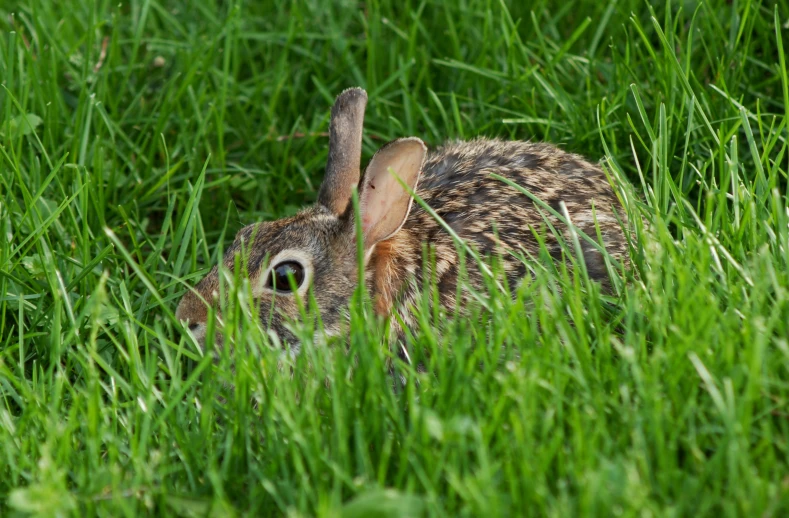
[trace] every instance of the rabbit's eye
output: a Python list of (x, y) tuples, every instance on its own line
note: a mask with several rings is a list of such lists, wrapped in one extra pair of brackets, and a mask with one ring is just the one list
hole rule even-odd
[(265, 285), (269, 288), (281, 292), (292, 292), (291, 285), (288, 276), (292, 275), (297, 288), (300, 287), (305, 278), (303, 265), (295, 261), (285, 261), (277, 265), (272, 269)]

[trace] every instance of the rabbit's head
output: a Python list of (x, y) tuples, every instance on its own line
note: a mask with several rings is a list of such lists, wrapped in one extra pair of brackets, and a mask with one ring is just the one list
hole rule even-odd
[[(337, 97), (331, 113), (328, 161), (324, 180), (319, 190), (317, 203), (289, 218), (250, 225), (240, 231), (224, 256), (223, 267), (232, 273), (237, 262), (246, 266), (244, 274), (248, 274), (254, 302), (261, 324), (293, 347), (298, 348), (294, 335), (288, 330), (287, 322), (300, 316), (297, 298), (305, 303), (311, 294), (317, 303), (324, 328), (329, 335), (339, 331), (348, 301), (358, 283), (357, 246), (355, 216), (351, 201), (353, 189), (358, 187), (360, 218), (365, 261), (370, 259), (377, 244), (399, 232), (411, 209), (412, 199), (408, 189), (415, 190), (426, 154), (426, 146), (418, 138), (405, 138), (389, 142), (373, 156), (360, 182), (360, 167), (363, 121), (367, 98), (365, 91), (355, 88), (344, 91)], [(177, 318), (186, 322), (190, 331), (200, 344), (204, 343), (210, 304), (221, 318), (223, 308), (219, 301), (219, 268), (215, 266), (196, 286), (185, 294), (176, 311)], [(236, 261), (236, 254), (242, 254), (242, 261)]]

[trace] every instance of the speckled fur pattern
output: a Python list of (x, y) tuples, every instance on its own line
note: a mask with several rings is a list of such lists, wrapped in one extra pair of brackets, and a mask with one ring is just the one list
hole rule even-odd
[[(560, 261), (563, 248), (547, 226), (546, 221), (569, 238), (568, 227), (521, 192), (490, 175), (495, 173), (520, 185), (562, 215), (562, 201), (573, 224), (590, 237), (597, 239), (596, 220), (607, 252), (627, 265), (627, 244), (619, 221), (626, 222), (624, 213), (601, 167), (549, 144), (479, 138), (471, 141), (450, 141), (426, 154), (416, 192), (460, 237), (483, 256), (499, 256), (510, 287), (515, 287), (530, 269), (512, 253), (538, 256), (540, 247), (534, 233), (542, 236), (551, 255)], [(325, 330), (332, 335), (341, 334), (347, 315), (347, 304), (357, 284), (356, 241), (354, 234), (354, 214), (350, 202), (340, 215), (320, 202), (291, 217), (270, 222), (257, 223), (243, 228), (225, 254), (224, 265), (231, 272), (242, 242), (249, 253), (247, 262), (251, 285), (261, 283), (267, 261), (285, 249), (297, 249), (311, 258), (313, 269), (311, 284)], [(364, 281), (372, 297), (378, 314), (387, 317), (397, 312), (407, 327), (415, 322), (409, 307), (417, 302), (424, 279), (429, 278), (437, 283), (441, 305), (451, 312), (457, 304), (459, 257), (451, 235), (420, 205), (414, 202), (401, 228), (393, 236), (376, 244), (368, 253)], [(285, 322), (300, 318), (294, 296), (263, 294), (255, 301), (260, 307), (260, 322), (297, 351), (299, 346)], [(176, 316), (204, 325), (207, 314), (203, 300), (212, 302), (218, 289), (218, 271), (216, 267), (181, 300)], [(601, 254), (582, 239), (582, 248), (589, 276), (609, 290), (610, 282)], [(423, 271), (423, 249), (426, 245), (435, 258), (434, 271)], [(469, 285), (480, 287), (483, 277), (467, 260)], [(393, 322), (393, 344), (402, 332)]]
[[(600, 229), (606, 251), (618, 260), (627, 263), (627, 244), (619, 221), (626, 222), (626, 218), (603, 171), (580, 156), (565, 152), (550, 144), (481, 139), (468, 142), (449, 142), (430, 153), (424, 165), (422, 177), (416, 193), (459, 236), (483, 256), (498, 256), (511, 288), (515, 287), (527, 273), (527, 266), (518, 256), (539, 256), (539, 245), (533, 234), (533, 230), (543, 237), (548, 252), (557, 260), (562, 258), (562, 245), (548, 228), (546, 221), (563, 234), (562, 239), (569, 243), (568, 227), (517, 189), (491, 176), (491, 172), (508, 179), (530, 192), (561, 215), (560, 201), (564, 203), (572, 224), (593, 239), (597, 236), (595, 221)], [(459, 267), (457, 249), (451, 236), (425, 209), (415, 204), (401, 231), (386, 242), (379, 244), (367, 268), (367, 281), (380, 314), (396, 311), (407, 326), (415, 324), (408, 306), (417, 304), (420, 289), (427, 277), (437, 284), (441, 303), (448, 311), (455, 308)], [(580, 240), (589, 276), (602, 284), (604, 289), (610, 289), (610, 281), (601, 253), (587, 242)], [(467, 282), (479, 290), (482, 286), (481, 272), (467, 259)], [(435, 259), (433, 272), (425, 272), (422, 251), (422, 243), (428, 244)]]

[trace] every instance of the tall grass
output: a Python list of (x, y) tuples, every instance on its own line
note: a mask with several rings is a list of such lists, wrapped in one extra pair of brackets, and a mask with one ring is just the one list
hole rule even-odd
[[(185, 1), (7, 1), (0, 11), (0, 515), (214, 515), (366, 516), (463, 515), (783, 516), (789, 511), (789, 130), (789, 79), (786, 66), (789, 8), (786, 1), (635, 2), (463, 0), (455, 2)], [(351, 306), (350, 349), (312, 344), (308, 317), (303, 355), (284, 359), (249, 317), (248, 285), (239, 277), (228, 288), (236, 310), (225, 315), (234, 345), (215, 366), (183, 333), (172, 312), (183, 291), (207, 271), (243, 224), (287, 215), (314, 200), (325, 163), (329, 106), (337, 92), (355, 84), (370, 92), (363, 157), (391, 138), (416, 134), (430, 144), (482, 135), (549, 141), (604, 162), (631, 222), (632, 264), (614, 296), (605, 296), (581, 274), (536, 258), (529, 263), (538, 275), (511, 295), (489, 287), (466, 319), (422, 310), (419, 333), (409, 338), (415, 361), (426, 362), (427, 374), (397, 361), (381, 342), (385, 332), (360, 293)], [(389, 362), (407, 383), (393, 385)]]

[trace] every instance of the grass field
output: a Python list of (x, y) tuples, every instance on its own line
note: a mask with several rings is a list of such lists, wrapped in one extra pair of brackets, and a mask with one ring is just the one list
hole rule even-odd
[[(114, 1), (4, 0), (0, 10), (0, 516), (233, 516), (789, 516), (789, 87), (785, 51), (789, 37), (789, 3), (745, 0), (696, 2), (456, 0), (286, 1)], [(315, 198), (326, 159), (329, 106), (337, 92), (359, 84), (369, 91), (364, 160), (388, 139), (415, 134), (433, 146), (450, 137), (492, 136), (550, 141), (605, 163), (632, 219), (633, 264), (612, 296), (603, 296), (581, 274), (536, 260), (537, 277), (512, 298), (492, 289), (466, 319), (424, 312), (411, 343), (416, 359), (427, 359), (428, 374), (395, 363), (406, 385), (393, 390), (380, 328), (361, 293), (352, 306), (350, 350), (309, 345), (288, 370), (278, 368), (279, 355), (240, 308), (226, 316), (236, 347), (215, 365), (182, 332), (172, 313), (183, 291), (206, 272), (243, 224), (290, 214)], [(231, 289), (231, 300), (246, 302), (243, 281)]]

